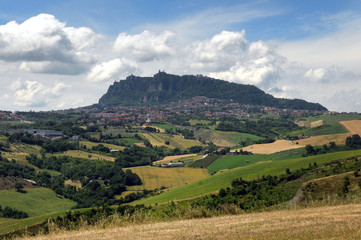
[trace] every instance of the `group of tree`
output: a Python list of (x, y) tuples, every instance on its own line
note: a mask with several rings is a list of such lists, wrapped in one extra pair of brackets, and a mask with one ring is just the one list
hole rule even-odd
[(1, 205), (0, 206), (0, 216), (6, 218), (20, 219), (27, 218), (29, 217), (28, 213), (27, 213), (23, 211), (18, 210), (14, 208), (12, 208), (8, 206), (4, 207), (3, 209)]
[[(54, 157), (56, 156), (44, 157), (39, 158), (36, 154), (32, 154), (27, 157), (28, 162), (36, 166), (41, 169), (47, 169), (57, 171), (61, 173), (60, 175), (53, 177), (49, 177), (47, 182), (43, 181), (44, 186), (48, 187), (55, 191), (57, 194), (73, 200), (79, 204), (75, 207), (89, 207), (103, 201), (107, 201), (114, 198), (114, 196), (120, 194), (126, 190), (126, 186), (129, 186), (142, 184), (141, 179), (129, 169), (124, 172), (120, 166), (113, 162), (107, 161), (95, 161), (64, 156)], [(68, 180), (81, 181), (82, 188), (77, 189), (76, 187), (68, 185), (64, 185), (65, 180)]]
[(232, 118), (227, 117), (229, 118), (225, 118), (217, 125), (216, 130), (225, 131), (234, 131), (244, 133), (248, 133), (252, 134), (269, 139), (273, 139), (281, 134), (291, 131), (299, 130), (301, 128), (296, 125), (293, 121), (286, 118), (287, 117), (282, 117), (278, 119), (268, 118), (262, 118), (257, 120), (253, 120)]

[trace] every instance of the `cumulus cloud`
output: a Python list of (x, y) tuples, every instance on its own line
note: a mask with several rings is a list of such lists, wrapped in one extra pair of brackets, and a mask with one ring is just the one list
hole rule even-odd
[(118, 54), (124, 55), (130, 58), (133, 58), (139, 61), (143, 62), (155, 60), (173, 55), (174, 51), (169, 44), (169, 40), (175, 35), (169, 31), (165, 31), (158, 35), (149, 31), (145, 31), (139, 34), (132, 35), (124, 33), (119, 34), (114, 44), (114, 48)]
[(261, 41), (251, 43), (241, 56), (238, 57), (232, 66), (224, 71), (212, 72), (209, 74), (214, 77), (240, 83), (256, 85), (265, 89), (272, 87), (277, 81), (280, 77), (282, 69), (280, 68), (285, 64), (285, 59), (274, 52), (267, 44)]
[(221, 71), (227, 69), (231, 66), (241, 57), (243, 52), (247, 46), (248, 42), (245, 38), (245, 32), (244, 30), (240, 32), (234, 32), (224, 31), (214, 36), (209, 40), (202, 41), (195, 44), (194, 49), (190, 52), (193, 52), (192, 61), (193, 59), (192, 67), (197, 69), (211, 71)]
[[(93, 60), (90, 54), (91, 49), (101, 36), (96, 34), (90, 29), (84, 27), (80, 28), (66, 27), (66, 24), (61, 22), (51, 15), (47, 14), (40, 14), (27, 20), (20, 24), (14, 21), (8, 23), (0, 26), (0, 59), (7, 62), (16, 61), (23, 62), (21, 69), (32, 72), (52, 73), (61, 74), (77, 74), (85, 70), (84, 64), (90, 64)], [(66, 69), (64, 71), (58, 70), (60, 68)]]
[(106, 62), (104, 62), (93, 67), (88, 75), (88, 79), (91, 81), (96, 82), (101, 82), (109, 80), (114, 80), (114, 78), (118, 79), (138, 72), (138, 67), (136, 63), (132, 61), (122, 58), (124, 59), (116, 59)]
[(15, 104), (22, 107), (42, 107), (46, 106), (49, 102), (55, 98), (59, 97), (63, 94), (64, 90), (71, 87), (63, 83), (58, 83), (53, 86), (46, 86), (43, 84), (36, 81), (27, 81), (23, 82), (17, 81), (15, 85), (11, 88), (17, 88), (14, 94), (15, 98)]

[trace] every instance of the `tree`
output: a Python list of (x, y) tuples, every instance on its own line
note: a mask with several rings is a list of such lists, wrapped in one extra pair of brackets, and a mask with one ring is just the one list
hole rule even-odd
[(24, 188), (24, 184), (21, 182), (16, 182), (14, 186), (16, 190), (16, 191), (21, 192), (22, 192), (23, 188)]

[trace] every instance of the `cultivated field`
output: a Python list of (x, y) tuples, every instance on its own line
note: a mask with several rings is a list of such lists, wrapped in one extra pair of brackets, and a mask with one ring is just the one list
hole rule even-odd
[(310, 138), (294, 141), (297, 142), (301, 145), (307, 145), (307, 144), (319, 146), (326, 144), (328, 144), (332, 141), (339, 145), (344, 145), (345, 143), (345, 139), (349, 136), (354, 135), (352, 134), (357, 134), (361, 135), (361, 120), (352, 120), (348, 121), (343, 121), (339, 122), (349, 131), (349, 133), (341, 134), (325, 135), (312, 137)]
[(100, 160), (113, 161), (116, 159), (113, 157), (107, 156), (99, 154), (94, 153), (90, 153), (79, 150), (69, 150), (62, 153), (55, 153), (54, 155), (70, 156), (71, 157), (87, 159), (92, 160)]
[(361, 239), (361, 204), (348, 204), (350, 205), (331, 206), (315, 208), (298, 209), (246, 214), (210, 218), (186, 220), (182, 220), (156, 223), (124, 225), (125, 224), (115, 222), (105, 228), (101, 226), (89, 228), (80, 231), (68, 232), (55, 232), (48, 235), (31, 238), (27, 239), (67, 239), (71, 240), (82, 239), (223, 239), (312, 239)]
[(331, 153), (320, 155), (301, 158), (275, 160), (271, 162), (267, 161), (263, 161), (258, 164), (254, 164), (242, 167), (235, 168), (228, 171), (216, 174), (204, 179), (182, 186), (170, 190), (159, 195), (134, 202), (134, 204), (151, 204), (185, 199), (212, 193), (219, 190), (219, 189), (228, 187), (235, 178), (241, 177), (246, 180), (250, 180), (255, 179), (263, 175), (279, 175), (285, 173), (285, 169), (289, 168), (291, 170), (299, 169), (303, 167), (307, 167), (315, 162), (319, 164), (332, 161), (361, 155), (361, 150), (353, 150), (355, 151), (350, 151)]
[(207, 142), (211, 142), (218, 146), (231, 147), (237, 145), (235, 142), (224, 138), (215, 132), (211, 131), (213, 130), (206, 129), (202, 129), (202, 128), (196, 131), (195, 132), (195, 136), (197, 139), (201, 139)]
[(143, 167), (138, 167), (130, 168), (132, 172), (136, 173), (141, 179), (144, 185), (138, 186), (134, 186), (128, 187), (128, 190), (140, 190), (147, 189), (149, 190), (162, 187), (162, 186), (172, 188), (170, 187), (175, 187), (184, 185), (198, 180), (203, 179), (209, 176), (207, 169), (203, 169), (187, 168), (183, 167), (179, 168), (165, 168), (145, 166)]
[(334, 142), (338, 145), (345, 145), (345, 139), (353, 134), (357, 134), (361, 135), (361, 120), (352, 120), (348, 121), (342, 121), (340, 122), (350, 133), (334, 134), (315, 136), (308, 138), (293, 141), (293, 142), (285, 140), (279, 140), (269, 144), (259, 144), (251, 145), (242, 149), (246, 151), (251, 151), (257, 154), (270, 154), (278, 152), (296, 148), (303, 147), (309, 144), (315, 146), (321, 146), (325, 144), (329, 144), (330, 142)]
[(214, 173), (224, 169), (234, 169), (234, 168), (246, 166), (251, 165), (256, 163), (260, 164), (266, 162), (270, 162), (284, 159), (288, 159), (301, 157), (301, 153), (299, 153), (304, 151), (302, 150), (289, 150), (289, 151), (271, 154), (266, 154), (244, 155), (240, 155), (228, 156), (221, 158), (217, 160), (208, 167), (209, 172)]
[(291, 141), (285, 140), (278, 140), (272, 143), (262, 144), (256, 144), (243, 148), (241, 148), (245, 151), (250, 151), (255, 154), (270, 154), (287, 150), (300, 148), (305, 146), (301, 146), (301, 144), (296, 144)]
[(97, 145), (101, 144), (109, 148), (114, 150), (118, 150), (122, 151), (126, 148), (124, 146), (120, 146), (112, 144), (104, 143), (98, 143), (87, 141), (79, 141), (80, 145), (84, 145), (89, 149), (90, 149), (95, 146), (99, 146)]
[[(171, 136), (167, 134), (157, 133), (143, 133), (142, 135), (154, 146), (165, 146), (172, 149), (177, 148), (181, 149), (183, 150), (193, 146), (203, 146), (203, 144), (198, 141), (195, 140), (182, 138), (180, 135), (175, 135)], [(168, 141), (169, 145), (165, 144), (166, 141)]]
[[(167, 163), (174, 161), (178, 161), (184, 158), (190, 159), (188, 158), (191, 157), (197, 156), (197, 154), (182, 154), (184, 155), (180, 155), (168, 156), (165, 157), (161, 160), (159, 160), (152, 163), (156, 164)], [(203, 156), (199, 156), (200, 159)]]

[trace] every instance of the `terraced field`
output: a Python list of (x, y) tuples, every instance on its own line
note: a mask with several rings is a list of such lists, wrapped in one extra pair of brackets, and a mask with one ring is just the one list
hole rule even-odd
[(308, 157), (303, 158), (275, 160), (271, 162), (267, 161), (257, 164), (253, 164), (248, 166), (240, 167), (224, 172), (212, 176), (186, 185), (175, 188), (169, 191), (156, 196), (134, 202), (134, 204), (151, 204), (186, 199), (212, 193), (219, 190), (219, 189), (228, 187), (233, 179), (241, 177), (246, 180), (251, 180), (263, 175), (278, 175), (284, 173), (286, 168), (289, 168), (290, 170), (299, 169), (303, 167), (308, 167), (309, 164), (318, 163), (318, 164), (351, 157), (360, 156), (361, 154), (361, 150), (357, 150), (353, 151), (349, 151), (332, 153)]
[(199, 169), (182, 167), (178, 168), (165, 168), (157, 167), (146, 166), (142, 167), (138, 167), (130, 168), (132, 172), (136, 173), (141, 179), (144, 184), (140, 186), (132, 186), (127, 189), (133, 191), (147, 189), (149, 190), (162, 187), (163, 186), (171, 188), (173, 187), (182, 186), (198, 180), (206, 178), (210, 176), (207, 169)]

